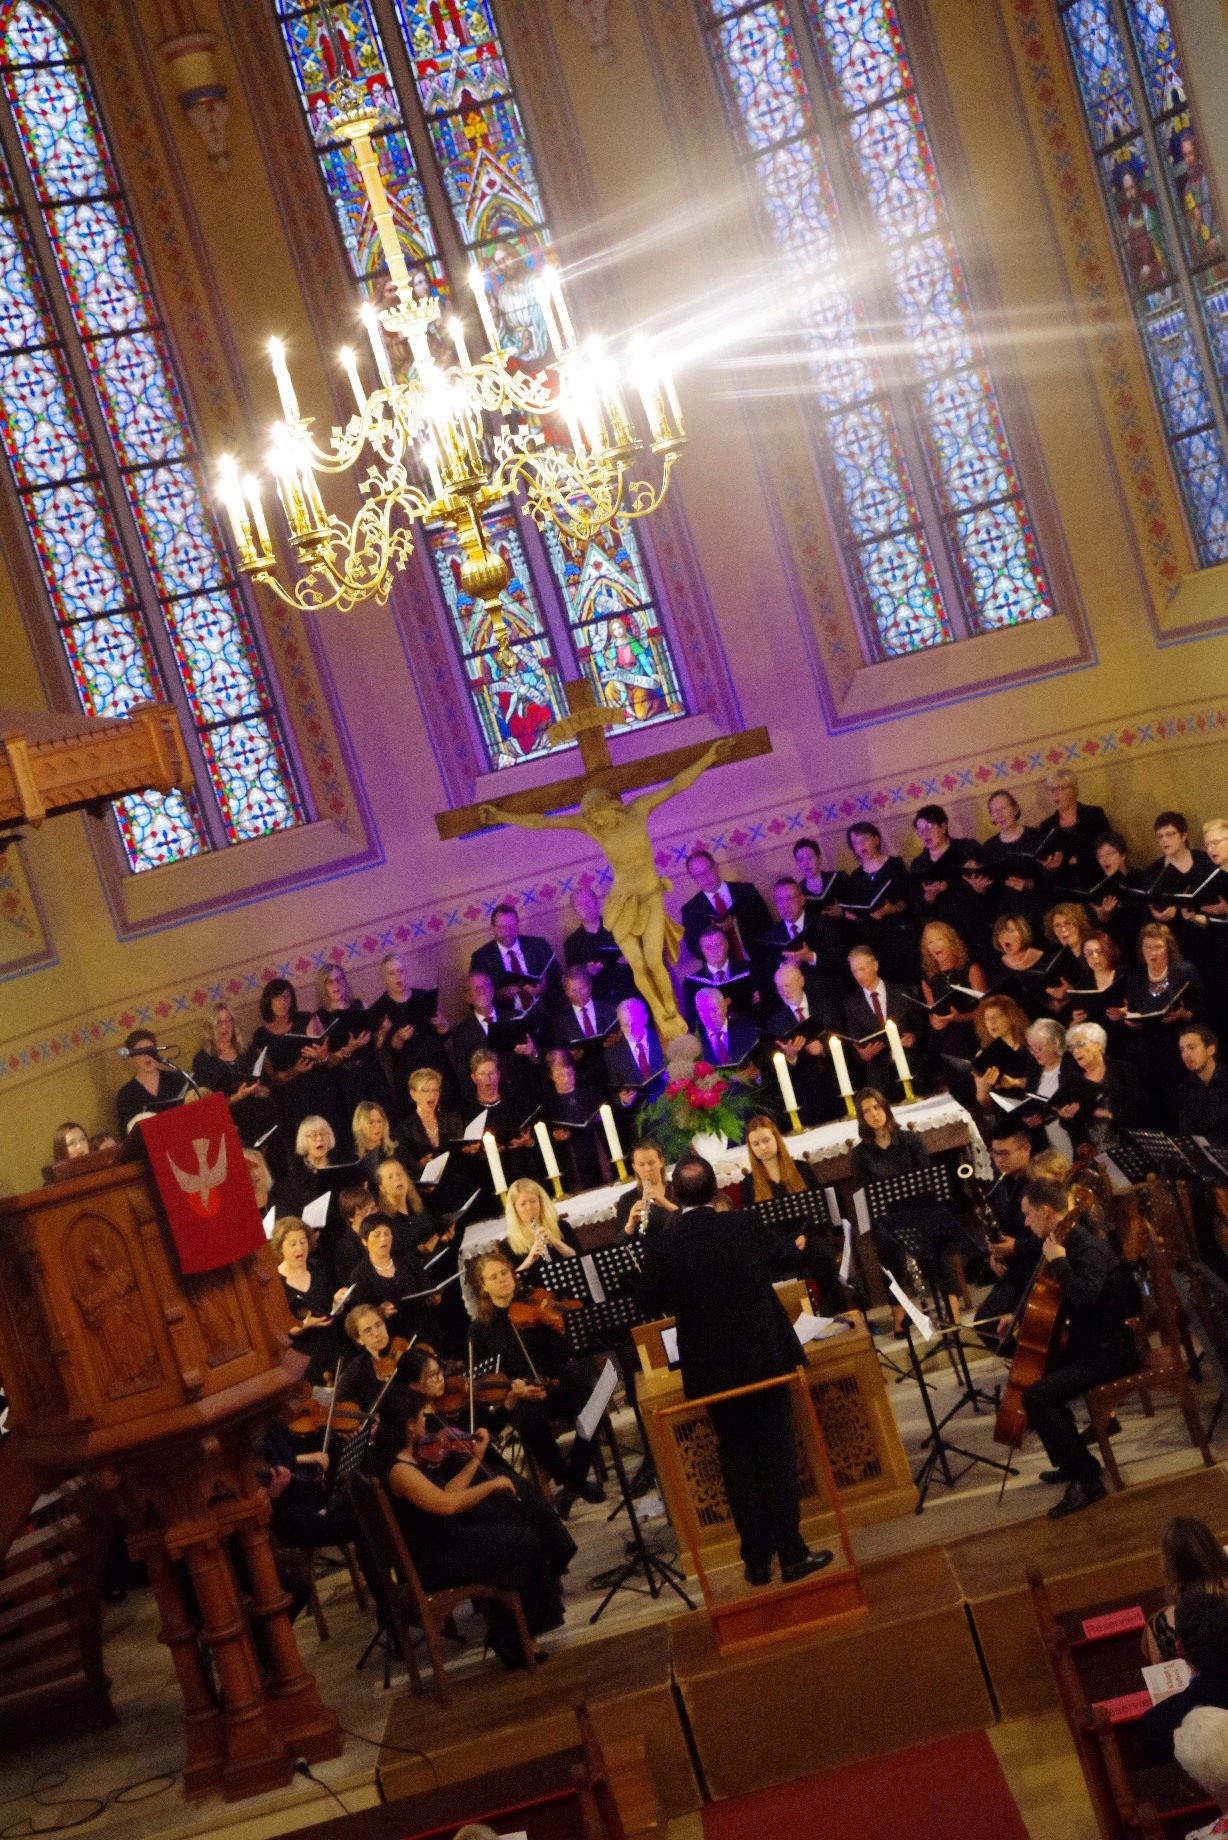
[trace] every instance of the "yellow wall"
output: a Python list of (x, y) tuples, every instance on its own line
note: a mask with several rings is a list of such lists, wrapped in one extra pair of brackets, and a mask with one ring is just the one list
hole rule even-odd
[[(910, 809), (936, 796), (954, 812), (956, 830), (983, 829), (986, 790), (1013, 785), (1033, 817), (1044, 807), (1038, 784), (1054, 760), (1076, 759), (1089, 797), (1106, 805), (1144, 851), (1155, 810), (1176, 803), (1196, 821), (1228, 805), (1221, 784), (1228, 691), (1224, 570), (1185, 583), (1189, 553), (1084, 145), (1076, 131), (1063, 149), (1044, 139), (1036, 63), (1050, 58), (1055, 112), (1077, 130), (1046, 0), (937, 0), (903, 9), (924, 47), (935, 129), (954, 158), (951, 200), (974, 279), (1002, 302), (992, 362), (1026, 405), (1065, 554), (1060, 620), (867, 671), (831, 652), (849, 633), (836, 556), (813, 489), (787, 497), (804, 453), (795, 404), (737, 400), (729, 368), (699, 367), (683, 376), (691, 441), (678, 478), (744, 722), (770, 726), (773, 756), (713, 775), (658, 819), (663, 846), (715, 836), (727, 860), (765, 882), (802, 832), (819, 832), (834, 847), (866, 794), (892, 844), (906, 843)], [(224, 990), (249, 1022), (259, 976), (284, 965), (306, 990), (316, 956), (340, 941), (360, 992), (374, 994), (376, 961), (401, 926), (417, 981), (451, 983), (484, 933), (481, 901), (533, 891), (529, 930), (562, 931), (561, 880), (596, 861), (565, 836), (439, 844), (431, 816), (446, 800), (392, 610), (373, 609), (290, 627), (268, 619), (269, 650), (300, 733), (313, 711), (333, 735), (310, 759), (342, 759), (346, 799), (299, 838), (239, 848), (192, 872), (162, 871), (122, 898), (147, 927), (120, 939), (81, 816), (50, 822), (21, 849), (42, 912), (23, 923), (24, 896), (0, 886), (0, 975), (46, 937), (55, 962), (0, 981), (0, 1187), (34, 1182), (59, 1118), (102, 1126), (121, 1073), (112, 1049), (139, 1014), (192, 1054), (209, 989)], [(304, 407), (331, 421), (328, 385), (287, 233), (249, 107), (262, 79), (234, 68), (238, 1), (199, 0), (197, 19), (220, 36), (219, 67), (230, 92), (230, 176), (219, 180), (179, 110), (155, 46), (161, 30), (153, 0), (98, 0), (85, 10), (86, 37), (139, 211), (152, 212), (159, 178), (184, 244), (180, 253), (145, 214), (145, 237), (208, 446), (253, 437), (275, 406), (262, 349), (271, 331), (289, 339)], [(620, 249), (611, 274), (629, 318), (671, 305), (677, 317), (754, 271), (755, 245), (709, 80), (705, 87), (688, 0), (616, 0), (609, 10), (615, 62), (600, 64), (560, 0), (507, 0), (499, 10), (540, 148), (553, 146), (545, 113), (570, 110), (602, 218), (586, 232)], [(47, 702), (26, 629), (45, 615), (17, 562), (0, 574), (1, 704), (36, 707)], [(1228, 27), (1218, 0), (1183, 0), (1175, 7), (1196, 97), (1201, 73), (1228, 70)], [(1122, 389), (1133, 394), (1134, 429), (1153, 470), (1144, 485), (1120, 415)], [(314, 866), (319, 880), (259, 899), (247, 896), (273, 877)], [(158, 927), (158, 912), (223, 896), (224, 907)], [(321, 679), (294, 699), (295, 665), (313, 648)], [(328, 865), (355, 851), (384, 857), (356, 873), (328, 875)], [(1063, 171), (1084, 191), (1086, 222), (1071, 223)], [(1228, 146), (1211, 137), (1221, 196), (1228, 196)], [(542, 18), (554, 29), (553, 64), (540, 57)], [(833, 605), (830, 633), (818, 639), (824, 588)], [(858, 710), (895, 705), (897, 714), (859, 723)], [(192, 316), (182, 308), (184, 275), (198, 288)], [(1025, 681), (993, 693), (993, 680), (1030, 672)], [(1087, 278), (1099, 260), (1099, 310)]]

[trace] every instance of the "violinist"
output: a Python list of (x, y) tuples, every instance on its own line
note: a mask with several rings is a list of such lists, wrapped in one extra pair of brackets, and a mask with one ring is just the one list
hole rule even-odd
[(338, 1374), (335, 1391), (335, 1407), (352, 1404), (365, 1414), (373, 1411), (391, 1378), (395, 1387), (401, 1382), (397, 1373), (398, 1363), (407, 1353), (405, 1338), (391, 1339), (386, 1319), (373, 1304), (358, 1304), (347, 1311), (344, 1324), (345, 1333), (354, 1347)]
[(296, 1322), (289, 1332), (297, 1351), (308, 1356), (310, 1364), (305, 1377), (317, 1384), (334, 1366), (340, 1345), (335, 1323), (331, 1313), (336, 1295), (330, 1275), (322, 1263), (313, 1262), (310, 1256), (310, 1231), (303, 1221), (293, 1216), (283, 1216), (275, 1225), (272, 1242), (287, 1303)]
[[(751, 1209), (757, 1204), (789, 1194), (816, 1190), (820, 1184), (810, 1164), (794, 1160), (776, 1123), (766, 1115), (751, 1116), (746, 1128), (746, 1145), (750, 1169), (741, 1185), (740, 1208)], [(820, 1312), (828, 1316), (838, 1315), (848, 1306), (832, 1249), (822, 1228), (799, 1224), (795, 1235), (791, 1229), (778, 1229), (786, 1268), (812, 1281), (818, 1294)]]
[(505, 1204), (506, 1242), (521, 1261), (517, 1269), (522, 1272), (542, 1258), (573, 1258), (577, 1256), (575, 1247), (570, 1243), (554, 1202), (538, 1182), (520, 1177), (509, 1185)]
[(667, 1182), (665, 1154), (659, 1142), (652, 1138), (642, 1138), (634, 1147), (631, 1154), (631, 1166), (637, 1185), (620, 1196), (616, 1209), (616, 1222), (627, 1236), (639, 1235), (645, 1237), (668, 1225), (678, 1209), (671, 1187)]
[[(552, 1416), (574, 1420), (590, 1390), (578, 1369), (569, 1361), (563, 1335), (542, 1323), (519, 1328), (512, 1320), (511, 1308), (516, 1296), (517, 1275), (509, 1259), (499, 1251), (480, 1254), (469, 1267), (470, 1286), (479, 1299), (471, 1346), (477, 1363), (493, 1359), (497, 1369), (512, 1382), (502, 1412), (509, 1419), (531, 1459), (560, 1487), (554, 1504), (562, 1519), (567, 1519), (577, 1496), (593, 1504), (605, 1499), (600, 1483), (588, 1479), (596, 1448), (576, 1435), (569, 1455), (565, 1457), (556, 1440), (551, 1424)], [(501, 1421), (498, 1412), (491, 1424), (498, 1430)]]
[(1099, 1463), (1080, 1435), (1068, 1403), (1093, 1388), (1136, 1371), (1140, 1358), (1127, 1320), (1134, 1306), (1129, 1278), (1109, 1243), (1078, 1220), (1061, 1236), (1056, 1232), (1067, 1214), (1067, 1191), (1060, 1185), (1029, 1177), (1022, 1191), (1021, 1210), (1025, 1226), (1042, 1247), (1049, 1274), (1060, 1287), (1067, 1325), (1066, 1344), (1043, 1377), (1024, 1388), (1022, 1397), (1028, 1425), (1038, 1433), (1052, 1467), (1040, 1473), (1041, 1482), (1066, 1485), (1062, 1497), (1050, 1511), (1050, 1518), (1060, 1519), (1102, 1500), (1105, 1494)]
[[(427, 1401), (429, 1431), (447, 1434), (433, 1447), (420, 1448), (419, 1455), (437, 1481), (444, 1482), (457, 1473), (472, 1452), (468, 1439), (490, 1438), (486, 1423), (488, 1407), (476, 1407), (476, 1430), (473, 1434), (446, 1424), (445, 1393), (457, 1383), (447, 1381), (442, 1365), (432, 1350), (419, 1344), (404, 1354), (397, 1365), (397, 1385), (411, 1388)], [(531, 1477), (521, 1475), (512, 1468), (494, 1443), (488, 1441), (480, 1454), (481, 1474), (511, 1476), (523, 1524), (533, 1533), (547, 1555), (555, 1577), (565, 1574), (577, 1550), (576, 1542)], [(462, 1374), (459, 1389), (467, 1391), (467, 1382)]]
[[(418, 1443), (429, 1433), (429, 1402), (412, 1390), (397, 1399), (382, 1417), (372, 1450), (372, 1468), (386, 1489), (421, 1583), (428, 1592), (468, 1584), (484, 1584), (517, 1591), (532, 1636), (561, 1626), (564, 1619), (560, 1590), (547, 1557), (533, 1534), (518, 1521), (513, 1480), (503, 1474), (484, 1478), (479, 1465), (488, 1439), (479, 1432), (480, 1447), (441, 1487), (418, 1458)], [(512, 1615), (499, 1600), (479, 1600), (487, 1621), (490, 1646), (509, 1670), (525, 1665)]]
[(306, 1550), (354, 1544), (362, 1558), (364, 1548), (354, 1514), (344, 1496), (329, 1489), (330, 1456), (322, 1449), (302, 1449), (281, 1415), (275, 1414), (265, 1426), (260, 1453), (270, 1472), (266, 1486), (272, 1506), (271, 1531), (282, 1545)]

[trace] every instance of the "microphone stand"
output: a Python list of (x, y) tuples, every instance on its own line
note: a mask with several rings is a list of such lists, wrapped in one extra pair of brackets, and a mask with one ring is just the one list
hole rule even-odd
[(203, 1096), (201, 1088), (192, 1075), (175, 1063), (156, 1053), (149, 1053), (149, 1058), (161, 1069), (176, 1075), (184, 1081), (185, 1085), (191, 1088), (197, 1100)]

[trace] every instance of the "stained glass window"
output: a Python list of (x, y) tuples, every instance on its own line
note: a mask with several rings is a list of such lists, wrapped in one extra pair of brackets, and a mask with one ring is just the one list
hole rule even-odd
[[(0, 147), (0, 417), (5, 449), (83, 708), (91, 715), (123, 714), (138, 701), (167, 698), (167, 680), (141, 609), (138, 579), (127, 558), (120, 523), (129, 515), (169, 643), (169, 658), (202, 752), (227, 841), (234, 842), (295, 824), (302, 816), (246, 616), (205, 498), (183, 404), (79, 51), (58, 18), (41, 0), (0, 0), (0, 74), (61, 286), (113, 453), (123, 509), (112, 498), (15, 184)], [(177, 794), (125, 798), (116, 811), (131, 867), (138, 871), (195, 854), (210, 846), (201, 804)]]
[[(322, 31), (319, 8), (296, 0), (274, 0), (305, 112), (316, 132), (326, 120), (328, 84), (339, 67), (375, 89), (392, 122), (404, 175), (397, 178), (397, 215), (403, 238), (435, 283), (445, 287), (436, 233), (405, 125), (409, 109), (434, 158), (449, 244), (463, 268), (453, 292), (464, 300), (470, 261), (483, 267), (503, 346), (528, 368), (550, 357), (535, 281), (550, 240), (529, 145), (492, 13), (486, 0), (333, 0), (331, 10), (344, 32), (336, 45)], [(581, 556), (548, 532), (540, 578), (533, 572), (544, 541), (519, 529), (507, 505), (485, 522), (507, 548), (515, 580), (503, 600), (519, 670), (513, 679), (500, 674), (488, 622), (458, 586), (461, 552), (447, 531), (429, 532), (432, 559), (452, 620), (476, 717), (492, 769), (547, 751), (544, 731), (567, 706), (560, 685), (570, 671), (588, 676), (599, 698), (626, 709), (633, 724), (664, 721), (687, 713), (676, 669), (637, 538), (629, 528), (589, 544)], [(381, 264), (351, 157), (326, 145), (320, 168), (335, 205), (354, 274), (376, 290)], [(380, 29), (405, 43), (415, 94), (399, 97)], [(386, 185), (390, 158), (381, 150)], [(365, 243), (353, 226), (365, 225)]]
[(1228, 383), (1228, 275), (1222, 221), (1202, 158), (1166, 5), (1160, 0), (1068, 0), (1061, 13), (1105, 199), (1195, 544), (1203, 566), (1228, 560), (1228, 468), (1225, 464), (1225, 396)]
[[(797, 21), (815, 51), (822, 82), (809, 83), (788, 0), (704, 0), (718, 74), (768, 230), (794, 287), (811, 366), (826, 471), (855, 585), (878, 649), (890, 655), (1049, 615), (1052, 607), (951, 231), (893, 0), (800, 0)], [(885, 255), (884, 283), (894, 313), (883, 314), (849, 254), (854, 238), (864, 267), (868, 229)], [(930, 535), (919, 489), (923, 476), (937, 529)], [(887, 320), (887, 349), (879, 352), (872, 327)], [(932, 545), (939, 540), (950, 562), (946, 583)]]

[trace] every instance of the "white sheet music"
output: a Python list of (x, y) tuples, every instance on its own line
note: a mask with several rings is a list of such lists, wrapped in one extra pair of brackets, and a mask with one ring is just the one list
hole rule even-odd
[(305, 1224), (313, 1228), (322, 1229), (325, 1224), (331, 1198), (331, 1194), (327, 1191), (306, 1205), (302, 1211), (301, 1217)]
[(847, 1219), (841, 1219), (844, 1243), (843, 1252), (839, 1269), (839, 1276), (842, 1283), (848, 1284), (851, 1273), (852, 1243), (852, 1230), (851, 1225)]
[(421, 1172), (419, 1178), (420, 1185), (428, 1186), (438, 1183), (449, 1158), (450, 1153), (446, 1151), (428, 1161)]
[(475, 1142), (480, 1141), (485, 1130), (487, 1115), (487, 1110), (483, 1109), (465, 1128), (462, 1139), (467, 1142)]
[(888, 1287), (896, 1301), (909, 1317), (925, 1340), (933, 1339), (934, 1327), (931, 1318), (915, 1304), (911, 1298), (902, 1289), (893, 1275), (885, 1272)]
[(575, 1423), (577, 1436), (587, 1442), (593, 1438), (610, 1402), (618, 1382), (618, 1372), (613, 1362), (607, 1359), (588, 1399), (576, 1416)]
[(276, 1222), (276, 1207), (271, 1205), (263, 1217), (262, 1223), (267, 1238), (271, 1239)]
[(866, 1196), (864, 1190), (860, 1188), (855, 1191), (853, 1196), (854, 1208), (859, 1233), (864, 1234), (869, 1232), (871, 1228), (871, 1223)]
[(580, 1264), (587, 1283), (591, 1299), (594, 1304), (601, 1304), (607, 1301), (606, 1293), (592, 1255), (581, 1255)]
[(250, 1076), (252, 1080), (258, 1081), (262, 1074), (268, 1053), (268, 1047), (266, 1043), (253, 1065)]

